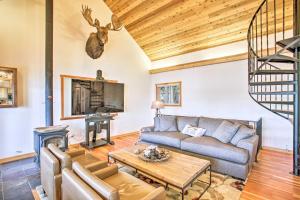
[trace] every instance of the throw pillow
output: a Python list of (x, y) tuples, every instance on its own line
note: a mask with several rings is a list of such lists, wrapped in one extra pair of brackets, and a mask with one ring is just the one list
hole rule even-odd
[(246, 139), (254, 135), (255, 135), (256, 132), (255, 129), (252, 129), (247, 127), (243, 125), (241, 125), (239, 129), (232, 139), (231, 139), (230, 143), (234, 145), (237, 145), (238, 142), (243, 139)]
[(179, 131), (183, 131), (183, 129), (184, 129), (186, 125), (190, 125), (195, 127), (198, 126), (199, 121), (199, 117), (190, 117), (182, 116), (178, 116), (177, 119), (177, 123), (178, 129)]
[(165, 131), (178, 131), (177, 128), (176, 120), (176, 116), (166, 115), (160, 115), (162, 116), (155, 117), (154, 122), (154, 131), (160, 131), (158, 132)]
[(219, 126), (216, 131), (212, 134), (212, 138), (213, 137), (224, 143), (229, 143), (238, 130), (240, 124), (232, 123), (228, 121), (224, 120)]
[(194, 127), (188, 124), (187, 124), (182, 131), (183, 134), (189, 135), (195, 137), (200, 137), (204, 135), (206, 131), (206, 129), (198, 127)]

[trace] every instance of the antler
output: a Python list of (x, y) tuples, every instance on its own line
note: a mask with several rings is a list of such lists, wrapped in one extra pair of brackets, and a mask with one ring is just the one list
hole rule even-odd
[(95, 23), (93, 20), (91, 16), (92, 10), (87, 6), (83, 6), (82, 4), (82, 14), (83, 16), (90, 25), (94, 27), (101, 26), (97, 24), (96, 21), (98, 21), (96, 18)]
[(106, 26), (109, 30), (114, 31), (120, 31), (122, 28), (123, 27), (121, 22), (116, 15), (113, 14), (111, 18), (111, 23), (107, 24)]

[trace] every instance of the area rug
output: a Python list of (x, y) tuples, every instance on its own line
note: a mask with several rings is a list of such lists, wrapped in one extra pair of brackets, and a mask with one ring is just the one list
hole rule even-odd
[[(212, 182), (210, 187), (204, 194), (200, 199), (199, 197), (203, 190), (204, 191), (207, 185), (202, 181), (208, 182), (209, 175), (204, 175), (200, 177), (193, 183), (192, 187), (189, 188), (185, 194), (184, 199), (187, 200), (239, 200), (241, 194), (244, 187), (244, 182), (226, 175), (221, 174), (212, 172)], [(128, 173), (154, 186), (159, 188), (160, 183), (154, 181), (141, 174), (137, 173), (133, 170), (129, 168), (125, 167), (121, 167), (120, 170)], [(167, 193), (167, 200), (181, 200), (181, 193), (171, 188), (166, 191)]]

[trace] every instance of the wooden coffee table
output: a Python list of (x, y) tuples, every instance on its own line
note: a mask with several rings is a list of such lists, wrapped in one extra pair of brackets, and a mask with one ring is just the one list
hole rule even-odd
[(130, 167), (143, 174), (152, 178), (156, 179), (165, 184), (166, 189), (171, 186), (177, 188), (181, 193), (183, 200), (184, 198), (184, 194), (188, 187), (190, 187), (195, 180), (204, 173), (209, 172), (209, 181), (205, 182), (207, 186), (200, 196), (201, 197), (211, 185), (211, 165), (209, 161), (195, 157), (172, 151), (170, 151), (170, 157), (167, 161), (159, 162), (146, 162), (140, 159), (134, 152), (138, 149), (144, 149), (148, 146), (144, 144), (139, 144), (134, 146), (111, 152), (108, 155), (108, 160), (116, 162)]

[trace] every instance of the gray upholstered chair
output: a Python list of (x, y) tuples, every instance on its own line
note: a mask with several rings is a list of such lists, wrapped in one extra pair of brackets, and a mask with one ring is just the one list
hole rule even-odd
[(62, 175), (62, 200), (76, 200), (80, 199), (91, 200), (98, 200), (102, 199), (113, 200), (165, 200), (165, 191), (163, 187), (156, 188), (131, 175), (124, 172), (118, 171), (117, 165), (112, 165), (108, 167), (100, 169), (96, 171), (92, 172), (85, 168), (77, 162), (73, 162), (73, 171), (68, 169), (64, 169)]
[(49, 144), (47, 148), (45, 147), (41, 149), (40, 159), (41, 167), (41, 182), (44, 190), (47, 195), (48, 200), (61, 200), (61, 185), (62, 179), (61, 174), (62, 170), (66, 168), (71, 170), (72, 166), (72, 162), (76, 161), (80, 163), (88, 169), (92, 171), (96, 169), (102, 168), (107, 166), (107, 161), (101, 161), (95, 157), (90, 154), (86, 154), (84, 149), (72, 151), (73, 152), (65, 152), (61, 151), (58, 147), (53, 144)]

